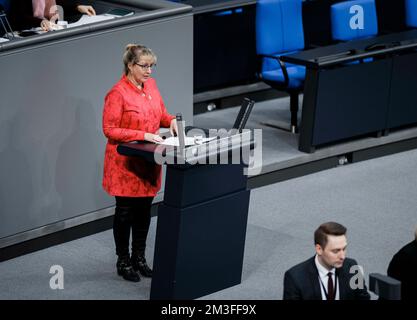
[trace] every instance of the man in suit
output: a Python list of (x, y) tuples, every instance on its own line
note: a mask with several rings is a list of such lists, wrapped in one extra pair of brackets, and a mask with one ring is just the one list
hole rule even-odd
[(315, 231), (314, 236), (316, 255), (313, 257), (293, 267), (287, 271), (284, 276), (284, 289), (283, 300), (369, 300), (370, 296), (367, 290), (362, 272), (356, 261), (352, 259), (346, 258), (346, 250), (347, 244), (346, 229), (343, 225), (333, 222), (328, 222), (323, 224)]
[(415, 231), (415, 239), (400, 249), (393, 257), (389, 265), (387, 273), (389, 276), (401, 281), (401, 300), (417, 300), (417, 228)]

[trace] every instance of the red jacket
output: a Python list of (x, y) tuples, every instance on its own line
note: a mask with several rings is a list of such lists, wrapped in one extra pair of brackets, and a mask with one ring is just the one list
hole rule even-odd
[(146, 132), (157, 134), (160, 127), (169, 127), (171, 121), (175, 116), (170, 115), (167, 111), (154, 79), (151, 78), (144, 83), (143, 91), (137, 88), (124, 75), (106, 95), (103, 114), (103, 131), (108, 140), (106, 147), (104, 162), (103, 189), (113, 196), (142, 197), (155, 196), (161, 185), (161, 166), (146, 161), (138, 157), (129, 157), (118, 154), (116, 149), (118, 144), (138, 140), (143, 140)]

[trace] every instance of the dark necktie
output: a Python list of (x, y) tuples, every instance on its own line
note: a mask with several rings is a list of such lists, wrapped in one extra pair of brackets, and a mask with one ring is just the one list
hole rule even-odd
[(334, 288), (332, 276), (332, 272), (330, 272), (326, 275), (328, 275), (327, 295), (327, 300), (334, 300), (335, 295), (334, 294)]

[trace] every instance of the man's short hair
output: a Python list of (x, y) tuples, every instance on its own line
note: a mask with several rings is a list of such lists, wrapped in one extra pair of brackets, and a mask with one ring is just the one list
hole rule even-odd
[(347, 230), (344, 226), (338, 223), (334, 222), (328, 222), (321, 224), (316, 230), (314, 234), (314, 239), (315, 245), (318, 244), (324, 249), (327, 244), (328, 240), (328, 235), (339, 236), (345, 235)]

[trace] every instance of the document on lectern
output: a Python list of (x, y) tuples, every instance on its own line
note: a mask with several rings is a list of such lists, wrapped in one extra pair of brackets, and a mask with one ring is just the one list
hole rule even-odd
[[(169, 137), (160, 142), (159, 144), (171, 146), (179, 146), (179, 138), (177, 137)], [(185, 146), (195, 145), (195, 141), (193, 137), (185, 137)]]
[(106, 20), (114, 19), (116, 17), (109, 15), (98, 15), (92, 16), (84, 15), (76, 22), (68, 24), (67, 28), (69, 28), (81, 26), (87, 24), (89, 24), (99, 22)]
[[(197, 136), (199, 137), (185, 137), (185, 146), (199, 145), (213, 140), (217, 138), (216, 137), (204, 138)], [(169, 137), (167, 138), (161, 142), (159, 144), (171, 146), (179, 146), (179, 138), (177, 137)]]

